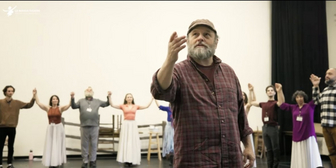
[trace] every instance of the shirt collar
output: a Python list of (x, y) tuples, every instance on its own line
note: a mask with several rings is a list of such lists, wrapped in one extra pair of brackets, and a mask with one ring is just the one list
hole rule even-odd
[[(221, 59), (214, 55), (213, 56), (213, 62), (214, 60), (213, 64), (220, 64), (222, 62)], [(192, 63), (197, 65), (197, 63), (192, 59), (193, 58), (188, 55), (187, 58), (187, 60), (191, 61)]]

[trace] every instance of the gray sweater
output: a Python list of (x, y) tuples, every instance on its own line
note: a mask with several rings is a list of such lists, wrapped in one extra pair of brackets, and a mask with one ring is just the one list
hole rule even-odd
[(80, 123), (82, 127), (85, 126), (99, 126), (99, 115), (98, 113), (99, 107), (105, 107), (109, 106), (109, 102), (108, 98), (106, 102), (104, 102), (98, 99), (94, 99), (94, 98), (91, 100), (90, 101), (84, 98), (80, 99), (76, 104), (74, 98), (72, 98), (71, 101), (71, 105), (72, 109), (78, 109), (79, 107), (80, 115)]

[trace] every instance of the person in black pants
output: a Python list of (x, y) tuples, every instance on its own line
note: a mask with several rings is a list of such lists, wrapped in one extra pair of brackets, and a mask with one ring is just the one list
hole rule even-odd
[(16, 132), (16, 128), (18, 123), (18, 119), (20, 110), (21, 109), (25, 108), (26, 109), (30, 108), (35, 104), (34, 94), (33, 97), (29, 103), (25, 103), (19, 100), (14, 100), (12, 97), (15, 91), (14, 87), (10, 85), (7, 85), (3, 90), (3, 92), (5, 96), (5, 98), (0, 100), (0, 147), (1, 151), (0, 156), (0, 168), (4, 167), (2, 166), (3, 150), (6, 138), (8, 135), (8, 153), (7, 164), (8, 164), (7, 168), (14, 168), (12, 162), (14, 150), (14, 144)]

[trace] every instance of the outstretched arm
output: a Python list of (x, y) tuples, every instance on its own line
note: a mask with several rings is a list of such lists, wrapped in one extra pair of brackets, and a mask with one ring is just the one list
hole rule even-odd
[(120, 105), (114, 105), (111, 98), (112, 92), (110, 91), (109, 90), (108, 95), (109, 103), (111, 107), (118, 109), (120, 109)]
[(61, 113), (67, 110), (67, 108), (68, 110), (71, 105), (71, 100), (70, 98), (69, 104), (64, 106), (60, 107), (60, 111)]
[(146, 106), (139, 106), (139, 110), (146, 109), (149, 107), (154, 99), (153, 96), (152, 98), (148, 105)]
[(319, 86), (320, 81), (321, 77), (319, 77), (313, 74), (311, 74), (310, 79), (313, 85), (312, 90), (312, 97), (314, 101), (314, 103), (317, 104), (315, 105), (320, 104), (320, 98), (321, 96)]
[(284, 94), (282, 89), (282, 85), (279, 83), (275, 83), (275, 87), (277, 92), (277, 97), (278, 99), (277, 104), (280, 108), (281, 104), (282, 104), (286, 101), (285, 100)]
[(42, 104), (39, 100), (38, 95), (37, 97), (37, 92), (36, 87), (33, 91), (34, 97), (37, 105), (43, 110), (47, 112), (48, 112), (49, 108), (49, 106)]
[(256, 101), (256, 98), (253, 85), (249, 83), (248, 85), (249, 91), (249, 96), (251, 100), (250, 101), (251, 105), (256, 106), (254, 107), (259, 107), (259, 102)]
[(187, 37), (183, 36), (178, 37), (177, 33), (175, 31), (171, 36), (169, 42), (168, 49), (168, 53), (165, 61), (160, 69), (157, 74), (157, 77), (159, 84), (163, 90), (167, 89), (170, 85), (172, 81), (173, 71), (174, 65), (175, 63), (178, 59), (178, 54), (181, 50), (185, 48), (186, 46), (184, 43), (186, 42), (186, 38)]
[(76, 94), (73, 92), (72, 91), (70, 95), (71, 97), (71, 105), (72, 109), (78, 109), (79, 107), (80, 106), (76, 103), (75, 102), (74, 95)]
[(109, 91), (108, 90), (107, 101), (103, 102), (105, 101), (100, 101), (100, 107), (104, 107), (102, 108), (109, 106), (110, 105), (109, 98), (110, 100), (110, 95), (113, 94)]

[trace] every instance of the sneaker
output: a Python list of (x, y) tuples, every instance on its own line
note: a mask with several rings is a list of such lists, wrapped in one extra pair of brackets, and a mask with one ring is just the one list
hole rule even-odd
[(89, 163), (83, 163), (81, 167), (82, 168), (87, 168), (88, 164)]
[(90, 161), (90, 168), (96, 168), (96, 161)]

